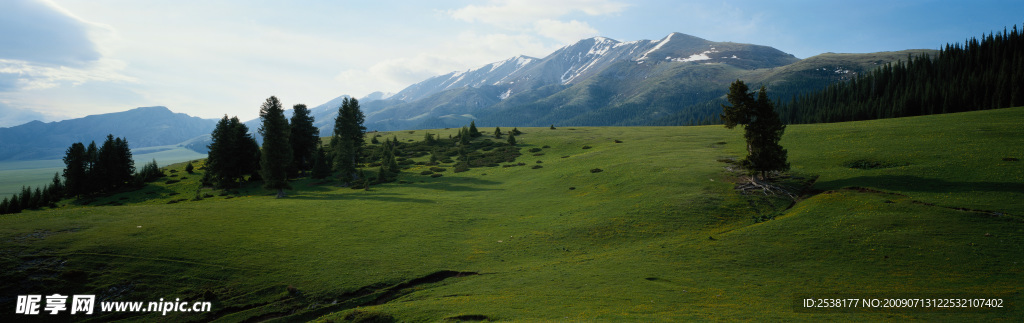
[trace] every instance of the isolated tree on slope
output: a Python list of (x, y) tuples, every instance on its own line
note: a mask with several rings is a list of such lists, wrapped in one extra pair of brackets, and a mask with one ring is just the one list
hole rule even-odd
[(768, 100), (765, 88), (761, 87), (755, 100), (754, 95), (742, 81), (738, 80), (731, 84), (727, 99), (732, 106), (722, 105), (723, 111), (721, 117), (726, 128), (732, 129), (737, 125), (743, 125), (745, 131), (744, 136), (746, 140), (748, 156), (741, 162), (743, 166), (753, 174), (760, 174), (762, 179), (767, 180), (771, 172), (788, 170), (790, 166), (787, 160), (787, 150), (778, 145), (785, 128), (774, 108), (772, 102)]
[(473, 138), (482, 136), (482, 135), (478, 130), (475, 124), (475, 120), (470, 122), (471, 123), (469, 127), (469, 133), (470, 137), (474, 137)]
[(260, 174), (264, 182), (264, 188), (268, 189), (277, 190), (277, 199), (285, 196), (284, 189), (290, 188), (287, 179), (288, 166), (293, 162), (292, 149), (289, 142), (290, 132), (288, 121), (285, 117), (281, 104), (276, 97), (272, 96), (261, 105), (260, 116), (262, 123), (259, 133), (263, 136), (263, 142), (260, 161)]

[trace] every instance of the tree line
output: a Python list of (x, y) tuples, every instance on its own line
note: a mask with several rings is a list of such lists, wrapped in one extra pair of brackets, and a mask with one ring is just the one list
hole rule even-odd
[(20, 193), (0, 201), (0, 214), (18, 213), (23, 210), (34, 209), (48, 206), (54, 207), (57, 202), (66, 197), (88, 196), (112, 192), (128, 187), (140, 186), (144, 183), (163, 176), (155, 162), (149, 163), (137, 173), (130, 148), (126, 139), (113, 137), (110, 133), (100, 147), (93, 141), (87, 146), (80, 142), (74, 143), (67, 149), (63, 158), (66, 167), (63, 171), (63, 181), (59, 173), (55, 173), (52, 182), (33, 190), (29, 187), (23, 187)]
[(289, 189), (288, 179), (302, 176), (311, 171), (311, 177), (324, 178), (335, 172), (339, 172), (339, 179), (346, 184), (351, 184), (365, 177), (358, 171), (365, 142), (364, 114), (360, 110), (358, 100), (353, 98), (344, 99), (339, 109), (330, 143), (326, 151), (322, 145), (318, 130), (314, 125), (314, 118), (305, 104), (293, 105), (293, 114), (290, 120), (285, 117), (282, 105), (278, 98), (271, 96), (260, 107), (261, 126), (257, 131), (263, 138), (262, 146), (258, 144), (245, 125), (236, 117), (229, 118), (225, 114), (212, 133), (205, 175), (202, 180), (204, 184), (222, 188), (237, 188), (243, 180), (256, 181), (262, 180), (266, 189), (276, 190), (278, 198), (285, 196), (285, 189)]
[(815, 123), (865, 120), (1002, 108), (1024, 105), (1024, 34), (1015, 25), (1012, 30), (983, 35), (981, 39), (971, 38), (963, 44), (948, 44), (935, 55), (908, 56), (907, 60), (888, 64), (846, 82), (835, 83), (820, 91), (792, 97), (788, 102), (779, 103), (780, 117), (787, 123)]

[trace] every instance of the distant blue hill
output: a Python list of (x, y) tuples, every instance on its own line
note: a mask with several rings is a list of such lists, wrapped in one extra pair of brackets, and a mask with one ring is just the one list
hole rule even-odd
[(194, 117), (181, 113), (175, 113), (164, 106), (142, 107), (122, 112), (86, 116), (82, 118), (46, 123), (35, 121), (17, 126), (0, 129), (0, 161), (52, 159), (62, 158), (66, 149), (73, 143), (82, 142), (87, 145), (92, 141), (96, 141), (99, 146), (108, 134), (125, 138), (133, 149), (148, 147), (178, 144), (197, 137), (210, 134), (218, 120)]

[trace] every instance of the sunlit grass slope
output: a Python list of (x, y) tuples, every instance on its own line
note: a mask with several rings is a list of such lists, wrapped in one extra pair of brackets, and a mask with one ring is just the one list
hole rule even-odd
[[(464, 173), (440, 172), (441, 178), (419, 175), (427, 166), (411, 166), (395, 183), (373, 186), (367, 191), (338, 187), (336, 183), (297, 180), (285, 200), (255, 186), (229, 192), (199, 188), (201, 172), (186, 174), (179, 163), (172, 176), (141, 190), (54, 209), (0, 217), (0, 307), (11, 308), (18, 294), (94, 294), (110, 300), (146, 301), (167, 298), (214, 301), (214, 313), (137, 314), (101, 317), (140, 320), (334, 320), (378, 315), (402, 321), (436, 321), (448, 319), (618, 321), (739, 320), (777, 321), (870, 320), (1018, 321), (1024, 307), (982, 312), (899, 312), (829, 314), (796, 312), (794, 300), (807, 295), (951, 295), (1004, 297), (1009, 304), (1022, 304), (1024, 258), (1024, 169), (1022, 162), (1024, 108), (956, 114), (850, 123), (790, 126), (784, 138), (795, 177), (816, 178), (815, 192), (787, 210), (775, 209), (775, 219), (756, 224), (752, 216), (772, 211), (756, 196), (742, 196), (733, 189), (735, 177), (719, 159), (743, 155), (742, 132), (719, 127), (525, 128), (520, 140), (525, 166), (476, 168)], [(387, 133), (403, 142), (423, 139), (424, 131)], [(458, 129), (428, 131), (446, 138)], [(433, 280), (446, 271), (459, 273)]]

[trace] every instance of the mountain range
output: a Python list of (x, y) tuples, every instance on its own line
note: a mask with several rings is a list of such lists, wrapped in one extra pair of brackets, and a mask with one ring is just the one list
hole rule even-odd
[[(802, 60), (769, 46), (726, 42), (715, 42), (680, 33), (672, 33), (661, 39), (623, 42), (603, 37), (589, 38), (561, 48), (543, 58), (516, 56), (477, 68), (431, 77), (393, 94), (376, 92), (359, 100), (368, 130), (391, 131), (395, 130), (460, 127), (474, 120), (478, 126), (593, 126), (678, 125), (708, 123), (716, 118), (730, 83), (740, 78), (752, 86), (765, 85), (774, 98), (787, 99), (793, 95), (823, 88), (830, 83), (847, 79), (886, 63), (931, 51), (923, 50), (861, 54), (822, 54)], [(177, 114), (164, 107), (147, 107), (121, 112), (48, 123), (36, 121), (10, 128), (0, 128), (0, 160), (58, 159), (72, 142), (101, 141), (109, 133), (126, 138), (133, 148), (181, 144), (203, 153), (216, 120)], [(346, 94), (310, 109), (322, 136), (330, 135), (338, 108)], [(245, 122), (253, 133), (258, 129), (259, 119)]]

